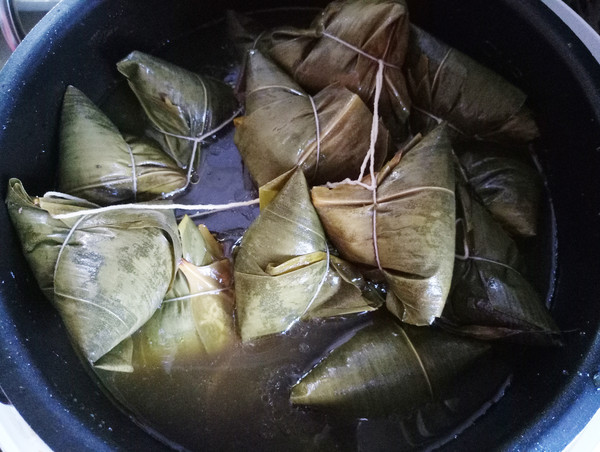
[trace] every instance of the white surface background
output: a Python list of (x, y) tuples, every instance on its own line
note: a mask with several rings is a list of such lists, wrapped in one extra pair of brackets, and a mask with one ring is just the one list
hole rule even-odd
[(0, 403), (0, 451), (5, 452), (52, 452), (50, 448), (38, 437), (27, 423), (22, 418), (13, 406)]

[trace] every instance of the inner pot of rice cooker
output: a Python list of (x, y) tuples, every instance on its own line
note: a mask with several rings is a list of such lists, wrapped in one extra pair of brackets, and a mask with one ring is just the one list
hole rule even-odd
[[(553, 245), (551, 311), (564, 335), (562, 347), (528, 349), (503, 396), (454, 439), (442, 446), (442, 450), (561, 450), (578, 435), (600, 406), (600, 244), (600, 64), (580, 40), (543, 2), (516, 0), (416, 0), (409, 2), (412, 21), (496, 71), (528, 93), (543, 135), (543, 151), (539, 156), (555, 212), (551, 233)], [(58, 128), (62, 98), (67, 85), (75, 85), (99, 104), (119, 78), (114, 64), (134, 49), (150, 53), (208, 22), (222, 20), (226, 9), (247, 10), (301, 6), (324, 6), (326, 2), (289, 0), (243, 2), (231, 0), (124, 1), (118, 0), (63, 0), (29, 33), (0, 72), (0, 195), (5, 199), (8, 179), (19, 176), (29, 193), (40, 194), (53, 188), (56, 176)], [(5, 208), (0, 209), (0, 229), (3, 242), (0, 259), (0, 387), (31, 427), (54, 450), (169, 450), (169, 446), (138, 426), (133, 419), (113, 405), (87, 374), (72, 349), (59, 316), (40, 291), (25, 261)], [(218, 46), (219, 42), (207, 42), (206, 46)]]

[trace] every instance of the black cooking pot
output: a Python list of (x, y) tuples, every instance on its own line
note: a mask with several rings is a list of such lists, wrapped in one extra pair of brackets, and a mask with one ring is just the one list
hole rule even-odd
[[(600, 393), (594, 382), (600, 379), (600, 229), (600, 66), (567, 27), (538, 0), (415, 0), (411, 6), (413, 21), (506, 76), (529, 94), (544, 136), (540, 154), (554, 206), (556, 221), (549, 248), (557, 252), (539, 267), (555, 284), (552, 299), (552, 312), (564, 333), (564, 348), (526, 351), (525, 364), (516, 368), (513, 381), (503, 397), (483, 417), (444, 447), (450, 450), (560, 450), (574, 438), (600, 406)], [(204, 23), (220, 18), (227, 7), (240, 10), (301, 4), (315, 6), (325, 2), (292, 0), (240, 1), (216, 0), (64, 0), (30, 33), (0, 73), (0, 196), (4, 198), (9, 177), (20, 177), (30, 193), (40, 194), (54, 186), (57, 157), (57, 129), (61, 101), (66, 85), (74, 84), (99, 103), (117, 80), (115, 63), (133, 49), (151, 52), (170, 40), (180, 38)], [(55, 450), (160, 450), (168, 448), (145, 432), (108, 400), (87, 375), (72, 350), (59, 317), (40, 292), (26, 264), (5, 209), (0, 209), (1, 250), (0, 261), (0, 384), (17, 409), (47, 444)]]

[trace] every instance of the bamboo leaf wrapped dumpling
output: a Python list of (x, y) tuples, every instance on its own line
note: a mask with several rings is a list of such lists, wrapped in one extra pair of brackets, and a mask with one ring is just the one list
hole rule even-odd
[(239, 108), (231, 87), (212, 77), (199, 75), (158, 58), (135, 50), (117, 64), (118, 71), (124, 75), (149, 119), (151, 126), (147, 132), (160, 143), (164, 149), (177, 163), (182, 168), (196, 168), (199, 162), (199, 153), (196, 144), (191, 140), (202, 136), (216, 129), (232, 117)]
[(521, 274), (519, 253), (515, 243), (493, 219), (483, 206), (473, 200), (464, 186), (459, 186), (460, 193), (458, 206), (459, 218), (457, 222), (457, 247), (460, 252), (456, 258), (452, 289), (439, 324), (450, 331), (482, 339), (506, 339), (541, 344), (551, 343), (558, 336), (559, 331), (535, 289)]
[(402, 69), (405, 60), (409, 29), (408, 12), (404, 0), (346, 0), (331, 2), (322, 13), (316, 17), (311, 27), (305, 30), (293, 29), (275, 30), (269, 37), (271, 41), (268, 45), (271, 57), (293, 76), (298, 83), (310, 92), (316, 92), (333, 83), (339, 83), (360, 96), (368, 107), (373, 109), (380, 59), (383, 63), (382, 93), (379, 102), (379, 109), (386, 125), (393, 136), (403, 139), (406, 135), (405, 125), (409, 116), (410, 101)]
[(185, 216), (178, 227), (182, 243), (183, 259), (179, 266), (174, 284), (166, 295), (160, 308), (132, 337), (132, 357), (133, 371), (140, 367), (150, 368), (159, 367), (169, 368), (175, 365), (183, 365), (195, 362), (205, 356), (214, 354), (233, 344), (237, 340), (233, 320), (234, 295), (231, 262), (225, 257), (219, 244), (203, 225), (196, 226), (190, 218)]
[(245, 233), (235, 256), (234, 273), (236, 289), (236, 315), (242, 341), (246, 342), (262, 336), (284, 332), (297, 320), (311, 318), (318, 312), (328, 315), (361, 312), (375, 309), (374, 302), (363, 295), (364, 286), (349, 275), (342, 264), (330, 254), (324, 232), (311, 202), (305, 178), (301, 170), (296, 169), (278, 194), (261, 213)]
[(159, 307), (174, 278), (181, 251), (175, 218), (171, 211), (142, 210), (104, 212), (75, 218), (55, 219), (55, 215), (98, 207), (84, 200), (51, 197), (31, 198), (17, 179), (10, 179), (6, 201), (8, 210), (26, 258), (42, 291), (58, 310), (74, 345), (88, 362), (94, 363), (132, 334), (150, 318)]
[(431, 324), (441, 313), (451, 285), (455, 240), (454, 172), (449, 138), (445, 126), (441, 124), (399, 159), (392, 159), (377, 175), (375, 198), (370, 186), (370, 177), (365, 178), (362, 184), (339, 184), (332, 188), (321, 186), (312, 188), (312, 199), (328, 237), (345, 260), (381, 268), (389, 287), (387, 307), (405, 322), (418, 325)]
[(466, 180), (482, 203), (499, 223), (512, 235), (529, 237), (536, 235), (538, 219), (541, 201), (542, 183), (540, 175), (526, 158), (529, 154), (521, 149), (507, 149), (503, 146), (491, 143), (478, 142), (460, 144), (456, 146), (458, 158)]
[(451, 335), (434, 328), (400, 325), (395, 319), (384, 317), (362, 329), (324, 358), (292, 387), (290, 399), (293, 404), (339, 413), (343, 415), (362, 418), (395, 414), (400, 416), (408, 414), (425, 404), (443, 398), (445, 393), (457, 383), (462, 374), (491, 348), (484, 343)]
[(62, 110), (60, 136), (59, 171), (59, 190), (66, 193), (103, 205), (113, 204), (128, 201), (144, 201), (159, 198), (164, 194), (178, 190), (186, 185), (186, 176), (184, 171), (150, 139), (124, 138), (110, 119), (79, 90), (69, 85), (65, 93)]
[(406, 61), (407, 84), (413, 103), (411, 114), (411, 124), (414, 131), (424, 133), (434, 127), (441, 120), (448, 121), (456, 139), (474, 139), (510, 143), (526, 143), (537, 137), (539, 132), (531, 111), (526, 105), (527, 95), (503, 78), (462, 53), (440, 41), (423, 30), (413, 25), (410, 29), (410, 36)]
[[(370, 144), (371, 125), (373, 121), (372, 114), (359, 97), (338, 84), (326, 87), (312, 98), (286, 74), (256, 50), (248, 54), (246, 73), (246, 116), (235, 119), (236, 131), (234, 139), (246, 165), (257, 184), (261, 186), (294, 167), (301, 167), (311, 185), (357, 177)], [(384, 126), (380, 124), (375, 153), (376, 170), (380, 168), (389, 152), (389, 135)]]

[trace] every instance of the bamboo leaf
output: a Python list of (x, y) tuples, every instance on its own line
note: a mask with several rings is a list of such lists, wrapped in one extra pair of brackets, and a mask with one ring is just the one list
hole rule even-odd
[(295, 170), (291, 169), (265, 184), (259, 187), (259, 206), (261, 211), (265, 209), (277, 195), (285, 185)]
[[(371, 127), (373, 116), (358, 96), (339, 85), (328, 86), (313, 96), (314, 106), (308, 94), (287, 75), (258, 51), (248, 53), (246, 72), (246, 116), (235, 120), (236, 132), (234, 139), (248, 169), (260, 187), (296, 166), (301, 167), (311, 185), (357, 177), (370, 144)], [(376, 148), (376, 168), (380, 168), (389, 150), (389, 134), (381, 123)]]
[(196, 266), (184, 261), (179, 269), (178, 282), (167, 294), (162, 306), (146, 324), (133, 336), (134, 348), (133, 362), (135, 367), (162, 368), (169, 370), (172, 365), (180, 366), (196, 362), (202, 357), (215, 354), (236, 342), (236, 336), (233, 321), (233, 297), (230, 262), (225, 259), (203, 266)]
[(104, 205), (113, 204), (132, 200), (143, 201), (159, 198), (163, 194), (185, 186), (186, 182), (185, 173), (150, 139), (125, 139), (111, 121), (80, 91), (70, 85), (65, 92), (62, 110), (60, 136), (59, 171), (59, 190)]
[(309, 29), (286, 29), (276, 30), (270, 34), (270, 55), (281, 66), (301, 85), (310, 92), (316, 92), (334, 83), (338, 83), (359, 95), (368, 107), (373, 108), (378, 60), (385, 61), (384, 86), (379, 107), (387, 127), (396, 138), (404, 139), (406, 135), (406, 124), (411, 104), (402, 70), (406, 53), (409, 27), (407, 7), (404, 1), (380, 0), (347, 0), (331, 2), (321, 14), (317, 16)]
[(312, 188), (313, 202), (329, 238), (344, 259), (372, 266), (380, 266), (390, 287), (388, 294), (388, 308), (405, 322), (419, 325), (431, 323), (442, 311), (450, 286), (454, 256), (454, 178), (449, 139), (444, 126), (440, 126), (429, 134), (400, 159), (398, 164), (377, 184), (375, 205), (372, 190), (362, 185), (343, 184), (332, 188), (321, 186)]
[(305, 178), (300, 170), (296, 170), (280, 192), (263, 211), (246, 232), (235, 257), (235, 269), (237, 316), (240, 333), (244, 342), (266, 335), (280, 333), (287, 330), (293, 323), (303, 318), (309, 318), (322, 307), (321, 313), (334, 313), (338, 315), (373, 310), (376, 302), (364, 298), (359, 283), (348, 278), (344, 279), (332, 264), (323, 230), (311, 202)]
[(526, 143), (537, 137), (539, 132), (531, 111), (526, 105), (526, 95), (499, 75), (481, 65), (464, 54), (448, 46), (423, 30), (413, 25), (410, 29), (410, 36), (406, 61), (407, 84), (413, 103), (411, 114), (411, 123), (413, 130), (424, 133), (430, 130), (443, 120), (448, 122), (456, 139), (473, 139), (511, 143)]
[(427, 403), (442, 399), (448, 390), (458, 383), (461, 374), (490, 349), (483, 343), (446, 334), (434, 328), (402, 326), (391, 318), (379, 318), (372, 324), (359, 331), (346, 342), (335, 349), (306, 374), (292, 389), (290, 398), (292, 403), (337, 413), (341, 415), (362, 418), (392, 414), (405, 415)]
[(459, 208), (460, 216), (457, 235), (464, 242), (462, 255), (457, 258), (453, 280), (453, 287), (439, 324), (454, 332), (483, 339), (504, 339), (539, 344), (553, 343), (560, 332), (536, 291), (520, 272), (520, 261), (516, 244), (491, 217), (484, 208), (471, 198), (467, 190), (461, 186)]
[(7, 199), (8, 209), (27, 260), (41, 288), (59, 312), (74, 344), (89, 362), (95, 362), (132, 334), (150, 318), (158, 308), (174, 277), (181, 250), (174, 217), (172, 211), (111, 211), (69, 220), (55, 220), (50, 214), (78, 210), (89, 207), (90, 203), (46, 197), (33, 199), (29, 197), (17, 179), (10, 179)]
[(232, 345), (237, 339), (233, 322), (233, 310), (234, 298), (231, 262), (223, 257), (219, 244), (203, 225), (197, 226), (185, 215), (178, 228), (181, 239), (184, 259), (179, 265), (174, 283), (165, 296), (161, 306), (154, 314), (139, 330), (96, 363), (94, 368), (117, 372), (134, 372), (143, 368), (171, 370), (172, 366), (184, 366), (196, 362), (203, 357), (213, 355)]
[[(135, 50), (117, 64), (117, 68), (127, 79), (130, 86), (136, 95), (153, 128), (148, 133), (160, 142), (164, 149), (177, 163), (182, 168), (188, 168), (193, 150), (193, 143), (189, 140), (167, 135), (172, 134), (192, 138), (198, 137), (216, 128), (232, 116), (237, 108), (237, 103), (231, 88), (222, 82), (207, 76), (201, 76), (165, 61)], [(191, 166), (196, 167), (199, 161), (198, 155)]]
[(460, 163), (469, 184), (476, 195), (493, 216), (510, 234), (518, 236), (532, 236), (536, 235), (542, 188), (542, 182), (539, 174), (532, 165), (524, 157), (529, 153), (521, 149), (508, 149), (503, 146), (480, 142), (457, 146), (457, 152)]

